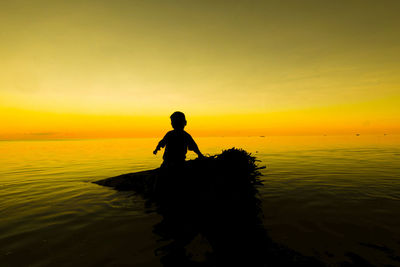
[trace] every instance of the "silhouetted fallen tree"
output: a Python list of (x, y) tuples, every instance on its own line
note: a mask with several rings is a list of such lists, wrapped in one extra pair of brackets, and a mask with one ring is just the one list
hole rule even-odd
[[(226, 193), (235, 198), (239, 196), (251, 195), (255, 193), (256, 189), (255, 185), (261, 185), (259, 178), (260, 176), (259, 169), (264, 168), (256, 166), (256, 159), (244, 150), (233, 148), (224, 151), (220, 154), (199, 159), (186, 161), (182, 169), (168, 170), (156, 169), (126, 174), (97, 181), (93, 183), (105, 186), (112, 187), (121, 191), (132, 190), (141, 195), (147, 198), (158, 198), (157, 194), (163, 194), (163, 191), (172, 189), (175, 187), (191, 193), (203, 193), (212, 194), (207, 196), (208, 200), (212, 195), (217, 199), (221, 199), (221, 194), (227, 197)], [(174, 184), (179, 179), (186, 186)]]

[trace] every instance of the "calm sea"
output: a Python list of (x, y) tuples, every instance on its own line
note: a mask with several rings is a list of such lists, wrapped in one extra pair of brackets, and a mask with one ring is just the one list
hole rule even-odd
[[(154, 157), (152, 153), (158, 139), (106, 139), (102, 140), (22, 141), (0, 141), (0, 266), (160, 266), (159, 259), (154, 253), (159, 238), (152, 233), (152, 226), (160, 220), (158, 215), (145, 209), (143, 200), (129, 192), (120, 192), (90, 183), (103, 178), (158, 167), (162, 160), (162, 153)], [(264, 184), (260, 191), (263, 206), (265, 227), (274, 241), (306, 255), (316, 257), (330, 265), (339, 265), (343, 263), (368, 262), (375, 265), (400, 265), (400, 136), (361, 136), (197, 138), (197, 142), (202, 152), (211, 155), (232, 147), (243, 148), (255, 155), (266, 168), (262, 171)], [(188, 158), (196, 157), (189, 152)]]

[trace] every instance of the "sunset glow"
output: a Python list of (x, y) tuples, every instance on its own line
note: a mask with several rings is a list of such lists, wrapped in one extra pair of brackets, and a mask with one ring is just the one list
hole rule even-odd
[(0, 134), (2, 140), (31, 139), (129, 137), (157, 137), (170, 129), (169, 116), (175, 110), (185, 111), (188, 121), (187, 130), (197, 136), (212, 136), (362, 134), (400, 134), (400, 36), (398, 32), (400, 25), (400, 4), (396, 1), (234, 1), (5, 1), (0, 8), (0, 59), (0, 119), (2, 123)]

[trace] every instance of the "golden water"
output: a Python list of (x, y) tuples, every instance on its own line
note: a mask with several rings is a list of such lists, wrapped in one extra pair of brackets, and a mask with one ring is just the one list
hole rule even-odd
[[(146, 212), (142, 199), (129, 192), (119, 192), (90, 183), (95, 180), (120, 174), (154, 168), (161, 164), (162, 152), (155, 157), (152, 153), (158, 139), (115, 139), (36, 141), (0, 141), (0, 266), (54, 266), (90, 266), (127, 264), (134, 266), (159, 266), (159, 262), (153, 251), (157, 246), (157, 237), (152, 234), (152, 227), (159, 219), (157, 214)], [(263, 170), (264, 186), (259, 189), (263, 204), (265, 226), (273, 240), (307, 255), (314, 256), (328, 263), (336, 265), (346, 261), (351, 262), (354, 254), (374, 264), (400, 265), (400, 136), (376, 136), (254, 137), (228, 138), (219, 137), (195, 139), (204, 154), (213, 154), (234, 146), (246, 149), (258, 158), (267, 168)], [(188, 158), (195, 158), (194, 154), (189, 153)]]

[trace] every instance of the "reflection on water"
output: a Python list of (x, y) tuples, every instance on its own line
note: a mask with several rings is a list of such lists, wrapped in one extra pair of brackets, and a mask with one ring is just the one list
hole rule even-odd
[[(29, 264), (33, 266), (54, 265), (115, 265), (128, 264), (144, 266), (159, 266), (159, 258), (152, 253), (157, 246), (157, 236), (152, 233), (152, 226), (160, 220), (156, 213), (145, 213), (143, 199), (128, 192), (117, 192), (88, 182), (129, 172), (155, 168), (161, 163), (161, 155), (155, 156), (151, 154), (157, 139), (110, 139), (106, 140), (36, 141), (0, 142), (0, 261), (8, 266), (20, 266)], [(209, 154), (220, 153), (222, 149), (235, 146), (244, 148), (258, 157), (267, 168), (263, 170), (264, 187), (260, 189), (264, 216), (264, 224), (270, 236), (276, 241), (305, 255), (317, 257), (328, 263), (338, 264), (342, 262), (384, 264), (399, 265), (400, 245), (400, 164), (400, 137), (388, 136), (296, 137), (196, 138), (202, 151)]]

